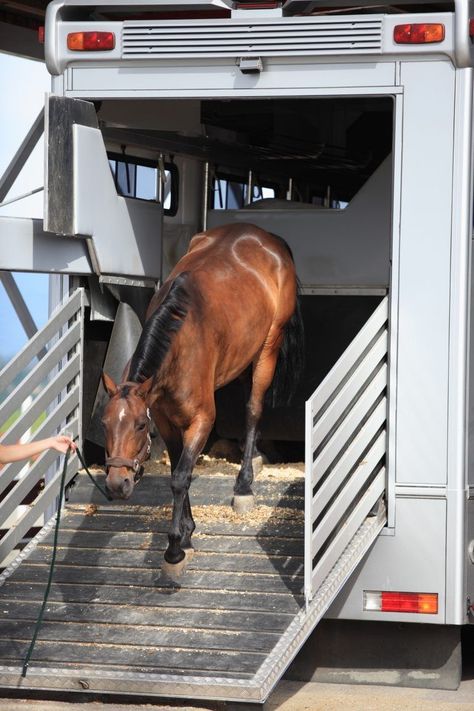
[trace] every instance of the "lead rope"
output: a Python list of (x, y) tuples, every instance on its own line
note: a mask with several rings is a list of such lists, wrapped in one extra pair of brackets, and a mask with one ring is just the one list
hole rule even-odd
[[(31, 642), (23, 663), (21, 677), (26, 677), (28, 667), (43, 620), (45, 610), (49, 595), (53, 577), (56, 558), (62, 503), (64, 495), (67, 466), (71, 449), (69, 446), (64, 459), (60, 482), (60, 486), (53, 542), (53, 548), (50, 565), (48, 579), (40, 611), (35, 626)], [(87, 474), (94, 484), (107, 500), (111, 501), (112, 499), (100, 485), (96, 481), (90, 473), (78, 448), (77, 447), (76, 452), (81, 463)]]
[(90, 479), (94, 485), (108, 501), (112, 501), (113, 497), (108, 494), (98, 483), (92, 475), (86, 465), (80, 450), (76, 447), (76, 452), (83, 468)]

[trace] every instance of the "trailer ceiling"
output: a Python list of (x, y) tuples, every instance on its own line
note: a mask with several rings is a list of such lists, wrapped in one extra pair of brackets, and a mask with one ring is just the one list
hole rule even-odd
[(210, 162), (219, 174), (246, 181), (248, 170), (253, 170), (257, 185), (286, 185), (290, 176), (307, 196), (300, 200), (311, 200), (312, 196), (324, 195), (329, 185), (338, 200), (350, 201), (375, 170), (392, 150), (392, 123), (393, 103), (390, 97), (347, 97), (328, 99), (205, 100), (201, 102), (200, 120), (193, 129), (189, 128), (184, 131), (169, 130), (163, 124), (161, 128), (142, 128), (129, 123), (128, 128), (117, 127), (124, 121), (119, 117), (114, 119), (115, 102), (103, 102), (98, 114), (103, 126), (103, 133), (107, 144), (127, 146), (127, 154), (134, 155), (134, 147), (149, 151), (151, 156), (155, 153), (187, 156)]

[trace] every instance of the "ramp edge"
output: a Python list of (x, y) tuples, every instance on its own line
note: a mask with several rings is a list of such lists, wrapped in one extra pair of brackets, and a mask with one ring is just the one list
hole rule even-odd
[(385, 504), (381, 499), (376, 515), (367, 517), (363, 522), (341, 556), (317, 591), (314, 597), (308, 605), (298, 613), (255, 675), (254, 680), (260, 687), (262, 693), (261, 702), (265, 701), (292, 661), (346, 582), (372, 545), (387, 521)]

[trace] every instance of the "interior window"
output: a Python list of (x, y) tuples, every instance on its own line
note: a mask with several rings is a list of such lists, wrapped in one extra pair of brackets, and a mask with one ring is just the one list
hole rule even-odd
[(118, 194), (127, 197), (152, 201), (160, 201), (163, 205), (164, 214), (172, 216), (176, 214), (178, 206), (178, 173), (175, 164), (166, 162), (164, 166), (164, 171), (160, 171), (159, 166), (153, 161), (125, 155), (109, 153), (109, 163)]
[(240, 209), (251, 203), (256, 202), (265, 198), (274, 198), (276, 195), (276, 189), (272, 186), (253, 185), (251, 189), (251, 198), (247, 200), (248, 190), (248, 184), (236, 179), (217, 176), (213, 182), (211, 200), (211, 205), (212, 209)]

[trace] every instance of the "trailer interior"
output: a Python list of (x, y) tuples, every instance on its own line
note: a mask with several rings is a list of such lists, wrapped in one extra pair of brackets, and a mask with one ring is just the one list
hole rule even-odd
[[(390, 280), (393, 102), (389, 97), (354, 97), (350, 98), (174, 101), (103, 101), (96, 107), (118, 192), (139, 199), (164, 200), (162, 243), (162, 280), (185, 251), (191, 235), (203, 228), (234, 221), (252, 222), (286, 238), (294, 254), (301, 286), (300, 298), (305, 325), (305, 374), (290, 407), (266, 408), (260, 436), (270, 461), (304, 460), (304, 404), (387, 292)], [(93, 457), (100, 457), (101, 433), (97, 420), (102, 398), (92, 405), (100, 385), (100, 371), (104, 361), (119, 376), (132, 352), (115, 352), (113, 338), (109, 346), (113, 322), (90, 320), (87, 341), (91, 356), (86, 391), (85, 426)], [(238, 381), (217, 392), (218, 414), (213, 439), (241, 440), (244, 420), (244, 390)], [(141, 321), (150, 290), (112, 284), (101, 290), (129, 303)], [(93, 312), (105, 311), (94, 303), (101, 297), (98, 288), (93, 289)], [(87, 420), (93, 406), (96, 413), (89, 428)]]

